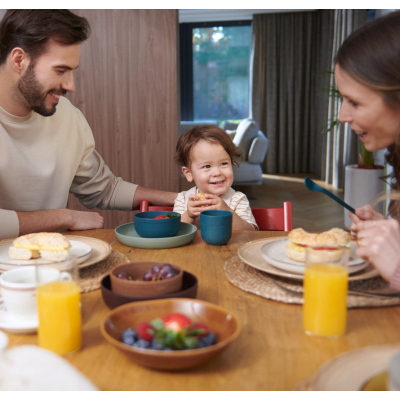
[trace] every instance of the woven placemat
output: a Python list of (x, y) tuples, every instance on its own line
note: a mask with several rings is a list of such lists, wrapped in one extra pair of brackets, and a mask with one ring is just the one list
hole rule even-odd
[(81, 292), (84, 293), (99, 289), (101, 285), (101, 281), (110, 271), (115, 266), (130, 262), (128, 258), (123, 254), (116, 250), (112, 250), (111, 254), (105, 259), (97, 263), (87, 267), (80, 269), (80, 282)]
[[(278, 277), (272, 277), (268, 274), (262, 271), (256, 269), (246, 264), (238, 257), (232, 257), (225, 262), (224, 269), (227, 279), (235, 286), (245, 291), (268, 299), (290, 304), (303, 304), (303, 298), (299, 297), (287, 292), (274, 284), (274, 280), (288, 289), (293, 290), (299, 293), (303, 293), (303, 286), (301, 281)], [(347, 295), (347, 304), (348, 308), (378, 307), (400, 305), (400, 297), (382, 298), (374, 298), (362, 296)], [(388, 287), (388, 283), (379, 277), (369, 279), (349, 282), (349, 289), (356, 290), (356, 289), (363, 290), (379, 289)]]

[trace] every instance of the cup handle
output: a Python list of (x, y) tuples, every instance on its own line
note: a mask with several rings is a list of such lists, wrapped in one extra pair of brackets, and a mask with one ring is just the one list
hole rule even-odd
[(61, 280), (64, 281), (72, 281), (72, 279), (71, 275), (67, 272), (61, 272)]

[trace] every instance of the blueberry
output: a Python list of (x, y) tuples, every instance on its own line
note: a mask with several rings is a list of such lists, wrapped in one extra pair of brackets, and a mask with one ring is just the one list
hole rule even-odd
[(207, 336), (204, 337), (199, 339), (198, 342), (197, 346), (198, 348), (207, 347), (212, 345), (216, 343), (216, 338), (214, 334), (210, 332)]
[(128, 345), (132, 345), (138, 340), (138, 336), (136, 331), (135, 331), (130, 328), (127, 328), (122, 334), (122, 342)]
[(164, 350), (164, 346), (162, 344), (158, 343), (156, 339), (153, 339), (151, 343), (150, 348), (156, 350)]
[(150, 342), (142, 339), (138, 339), (133, 345), (133, 347), (136, 347), (146, 349), (150, 348)]

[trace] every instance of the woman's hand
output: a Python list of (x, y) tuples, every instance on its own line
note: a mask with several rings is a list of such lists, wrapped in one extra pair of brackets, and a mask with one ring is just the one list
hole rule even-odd
[(398, 221), (393, 219), (382, 219), (371, 221), (361, 221), (354, 224), (356, 225), (358, 248), (356, 251), (357, 256), (373, 264), (378, 270), (381, 275), (385, 280), (389, 281), (400, 261), (400, 226)]
[(350, 227), (351, 239), (355, 240), (357, 236), (357, 230), (356, 226), (357, 222), (364, 221), (372, 220), (376, 221), (386, 219), (383, 215), (375, 210), (371, 205), (365, 205), (355, 210), (355, 214), (350, 212), (348, 214), (349, 218), (353, 221)]

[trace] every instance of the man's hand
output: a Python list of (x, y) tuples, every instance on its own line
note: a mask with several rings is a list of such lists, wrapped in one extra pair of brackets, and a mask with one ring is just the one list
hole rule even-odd
[(104, 219), (98, 212), (83, 211), (79, 211), (67, 209), (57, 209), (53, 210), (43, 210), (31, 212), (16, 212), (19, 220), (19, 235), (23, 235), (38, 232), (51, 232), (63, 229), (78, 230), (101, 229), (104, 227)]

